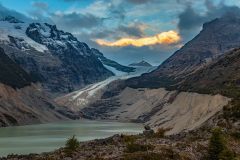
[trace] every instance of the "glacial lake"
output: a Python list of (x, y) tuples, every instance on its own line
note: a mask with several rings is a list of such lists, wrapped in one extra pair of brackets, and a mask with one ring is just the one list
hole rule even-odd
[(67, 139), (75, 134), (79, 141), (84, 141), (96, 139), (105, 138), (113, 135), (122, 133), (127, 134), (137, 134), (143, 131), (143, 125), (134, 123), (126, 123), (103, 121), (77, 120), (79, 121), (72, 121), (53, 123), (42, 124), (34, 125), (20, 126), (14, 127), (0, 128), (0, 157), (5, 156), (11, 154), (20, 154), (39, 153), (51, 151), (64, 146)]

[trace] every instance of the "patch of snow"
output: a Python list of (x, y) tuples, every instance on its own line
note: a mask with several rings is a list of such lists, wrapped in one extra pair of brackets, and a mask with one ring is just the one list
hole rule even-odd
[[(58, 98), (59, 99), (63, 98), (64, 99), (68, 99), (68, 102), (76, 102), (77, 106), (77, 108), (79, 108), (84, 105), (88, 104), (95, 96), (95, 95), (103, 89), (109, 84), (114, 81), (126, 79), (138, 76), (142, 75), (141, 74), (149, 72), (155, 69), (157, 67), (136, 67), (136, 68), (135, 72), (127, 73), (124, 72), (116, 74), (115, 76), (110, 77), (107, 79), (106, 80), (89, 85), (82, 89), (71, 93), (62, 97)], [(111, 68), (113, 71), (115, 70), (111, 67)]]
[(126, 72), (118, 71), (116, 68), (109, 66), (103, 64), (105, 68), (114, 73), (116, 75), (114, 76), (126, 75)]
[(16, 29), (15, 24), (7, 22), (8, 21), (0, 21), (0, 40), (3, 42), (10, 42), (8, 37), (9, 35), (17, 38), (22, 39), (33, 48), (40, 52), (44, 52), (48, 50), (46, 46), (40, 44), (34, 41), (25, 34), (26, 30), (29, 24), (28, 23), (24, 23), (18, 24), (19, 28), (17, 28)]

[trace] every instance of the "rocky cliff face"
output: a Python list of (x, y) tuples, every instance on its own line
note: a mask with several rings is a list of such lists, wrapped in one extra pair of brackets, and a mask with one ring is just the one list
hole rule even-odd
[(93, 53), (87, 44), (78, 41), (72, 34), (58, 30), (55, 25), (35, 23), (28, 24), (17, 20), (14, 18), (6, 18), (0, 21), (0, 31), (1, 35), (0, 40), (0, 46), (5, 49), (6, 53), (12, 59), (22, 67), (33, 77), (38, 81), (42, 83), (45, 90), (52, 92), (56, 95), (68, 92), (84, 86), (88, 84), (102, 80), (114, 74), (105, 68), (99, 59)]
[[(65, 109), (59, 107), (55, 104), (49, 99), (43, 93), (38, 86), (34, 85), (26, 86), (20, 89), (14, 89), (7, 85), (0, 83), (0, 127), (12, 126), (19, 125), (23, 125), (39, 123), (50, 122), (62, 120), (69, 120), (72, 113), (69, 112)], [(65, 112), (65, 115), (61, 114)], [(69, 117), (67, 116), (69, 113)]]
[(226, 53), (217, 59), (215, 60), (207, 66), (199, 70), (195, 73), (188, 77), (181, 83), (176, 85), (176, 87), (182, 90), (199, 92), (204, 93), (210, 93), (214, 94), (219, 93), (233, 98), (238, 96), (240, 92), (240, 66), (239, 68), (240, 60), (240, 49), (235, 49), (231, 51)]
[(31, 84), (33, 82), (34, 82), (32, 78), (19, 66), (17, 65), (5, 54), (3, 49), (1, 47), (0, 50), (0, 82), (7, 85), (11, 86), (13, 88), (21, 88)]
[(107, 96), (103, 94), (102, 97), (94, 101), (86, 107), (82, 108), (81, 110), (86, 117), (96, 119), (107, 119), (123, 121), (128, 121), (141, 122), (146, 124), (150, 126), (155, 129), (162, 128), (169, 128), (168, 134), (176, 134), (180, 132), (185, 131), (193, 130), (199, 127), (204, 124), (207, 120), (217, 113), (222, 110), (224, 106), (228, 104), (231, 99), (220, 95), (213, 95), (201, 94), (190, 92), (168, 91), (163, 88), (155, 89), (149, 89), (145, 88), (137, 89), (129, 88), (127, 87), (117, 94), (112, 93)]
[(21, 125), (47, 122), (59, 120), (63, 120), (72, 119), (76, 118), (74, 114), (66, 109), (59, 107), (48, 98), (47, 97), (38, 85), (34, 84), (35, 82), (30, 76), (29, 74), (25, 72), (22, 68), (11, 60), (4, 52), (2, 48), (0, 48), (0, 127), (3, 127), (15, 125)]
[(212, 62), (212, 61), (222, 54), (240, 46), (240, 18), (236, 16), (232, 15), (225, 15), (224, 17), (216, 19), (210, 22), (204, 24), (201, 32), (192, 40), (183, 46), (180, 50), (176, 51), (173, 55), (160, 65), (156, 70), (151, 73), (145, 75), (140, 78), (136, 78), (129, 81), (130, 86), (135, 87), (151, 87), (155, 88), (162, 87), (168, 87), (181, 81), (187, 76), (191, 74)]

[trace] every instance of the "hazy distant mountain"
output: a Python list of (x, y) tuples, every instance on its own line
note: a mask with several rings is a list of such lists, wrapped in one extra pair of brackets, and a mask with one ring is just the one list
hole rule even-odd
[(132, 63), (128, 65), (131, 66), (145, 67), (149, 67), (153, 66), (149, 63), (143, 60), (141, 61), (136, 63)]
[(98, 50), (94, 48), (91, 49), (94, 55), (98, 57), (101, 62), (105, 65), (116, 69), (116, 70), (129, 73), (130, 72), (134, 72), (135, 70), (135, 68), (122, 65), (114, 61), (107, 58)]
[(4, 18), (0, 22), (0, 46), (5, 49), (6, 53), (12, 59), (25, 69), (31, 76), (42, 83), (45, 89), (53, 93), (65, 93), (84, 86), (91, 83), (106, 79), (108, 77), (113, 75), (113, 73), (105, 68), (100, 60), (93, 53), (87, 44), (80, 42), (70, 33), (58, 30), (56, 26), (45, 23), (25, 23), (13, 17), (9, 16)]

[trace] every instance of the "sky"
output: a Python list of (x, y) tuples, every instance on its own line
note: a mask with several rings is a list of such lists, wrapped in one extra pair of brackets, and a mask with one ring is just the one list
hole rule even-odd
[(139, 61), (143, 59), (154, 65), (159, 65), (172, 54), (199, 33), (202, 27), (203, 23), (207, 22), (219, 17), (228, 12), (239, 12), (240, 0), (150, 0), (0, 0), (0, 16), (7, 14), (12, 14), (21, 19), (26, 21), (31, 20), (56, 24), (59, 29), (70, 32), (79, 39), (78, 40), (86, 43), (91, 47), (97, 48), (107, 57), (117, 61), (123, 64), (128, 64)]

